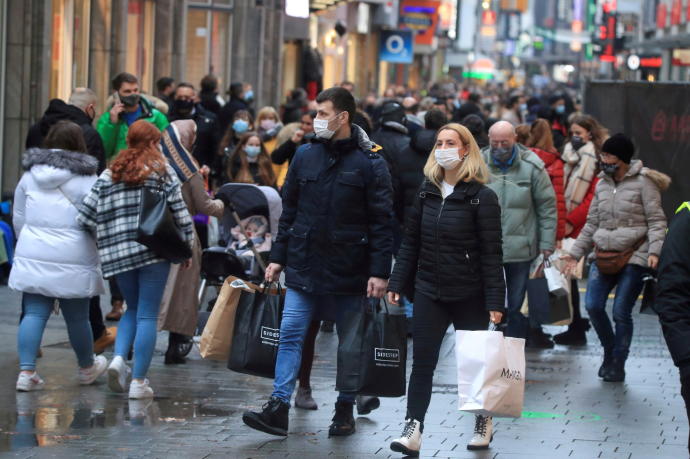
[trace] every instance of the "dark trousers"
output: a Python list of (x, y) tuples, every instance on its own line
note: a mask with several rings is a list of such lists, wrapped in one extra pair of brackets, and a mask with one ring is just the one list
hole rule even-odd
[(116, 301), (124, 301), (124, 298), (115, 278), (113, 277), (108, 280), (111, 294), (111, 305)]
[(413, 361), (408, 390), (407, 417), (423, 422), (430, 402), (434, 372), (439, 358), (439, 354), (444, 335), (451, 322), (456, 330), (486, 330), (489, 323), (489, 313), (484, 309), (482, 297), (468, 301), (450, 303), (437, 301), (418, 293), (414, 298), (413, 345)]
[[(686, 376), (688, 377), (681, 378), (681, 394), (683, 398), (685, 403), (688, 419), (690, 422), (690, 376)], [(689, 434), (688, 445), (688, 449), (690, 452), (690, 436)]]
[(315, 350), (315, 343), (321, 322), (319, 321), (312, 321), (306, 335), (303, 347), (300, 367), (298, 376), (299, 382), (299, 387), (306, 388), (310, 388), (310, 377), (313, 365)]

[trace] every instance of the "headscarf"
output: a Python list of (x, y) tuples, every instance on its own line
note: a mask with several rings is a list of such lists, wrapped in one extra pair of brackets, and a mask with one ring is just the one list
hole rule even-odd
[(192, 120), (179, 120), (171, 123), (162, 133), (161, 144), (162, 151), (164, 155), (177, 174), (180, 181), (184, 183), (190, 179), (199, 171), (199, 167), (191, 152), (196, 133), (196, 123)]

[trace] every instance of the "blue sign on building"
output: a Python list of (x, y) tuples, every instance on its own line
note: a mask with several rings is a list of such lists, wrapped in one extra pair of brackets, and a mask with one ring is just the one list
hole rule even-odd
[(379, 54), (380, 60), (389, 62), (409, 64), (413, 62), (413, 32), (409, 30), (398, 30), (394, 31), (386, 30), (382, 30), (380, 40), (380, 52)]

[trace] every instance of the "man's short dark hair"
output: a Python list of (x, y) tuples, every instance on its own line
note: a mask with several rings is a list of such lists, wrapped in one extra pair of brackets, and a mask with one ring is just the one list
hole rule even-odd
[(356, 106), (355, 99), (349, 91), (340, 87), (333, 87), (320, 92), (316, 99), (316, 103), (323, 103), (327, 101), (331, 101), (335, 110), (338, 112), (348, 112), (349, 116), (348, 122), (351, 124), (354, 118), (356, 111)]
[(424, 117), (425, 129), (438, 130), (442, 127), (448, 123), (446, 115), (441, 110), (437, 109), (431, 109), (426, 112)]
[(118, 91), (121, 87), (123, 83), (127, 83), (134, 84), (138, 83), (138, 78), (132, 74), (126, 72), (122, 72), (116, 76), (112, 81), (112, 86), (113, 90)]
[(185, 82), (182, 82), (178, 84), (175, 90), (176, 93), (178, 88), (189, 88), (195, 91), (196, 91), (193, 85), (189, 83)]
[(217, 90), (218, 86), (218, 78), (214, 75), (210, 74), (203, 77), (200, 83), (201, 91), (206, 92), (212, 92)]
[(475, 103), (479, 103), (480, 101), (480, 95), (477, 93), (471, 93), (468, 98), (469, 101)]
[(169, 87), (169, 86), (174, 84), (174, 79), (170, 77), (163, 77), (159, 79), (158, 79), (156, 83), (157, 88), (158, 92), (162, 92)]

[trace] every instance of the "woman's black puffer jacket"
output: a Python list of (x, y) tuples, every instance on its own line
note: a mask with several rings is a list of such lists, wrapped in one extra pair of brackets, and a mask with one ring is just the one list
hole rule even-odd
[(502, 244), (501, 211), (497, 196), (491, 189), (477, 182), (459, 182), (454, 191), (444, 200), (439, 189), (427, 179), (422, 184), (405, 227), (405, 235), (390, 280), (388, 290), (398, 293), (409, 292), (414, 282), (415, 294), (423, 294), (435, 300), (446, 302), (483, 298), (486, 310), (504, 312), (505, 308), (505, 282), (502, 264)]

